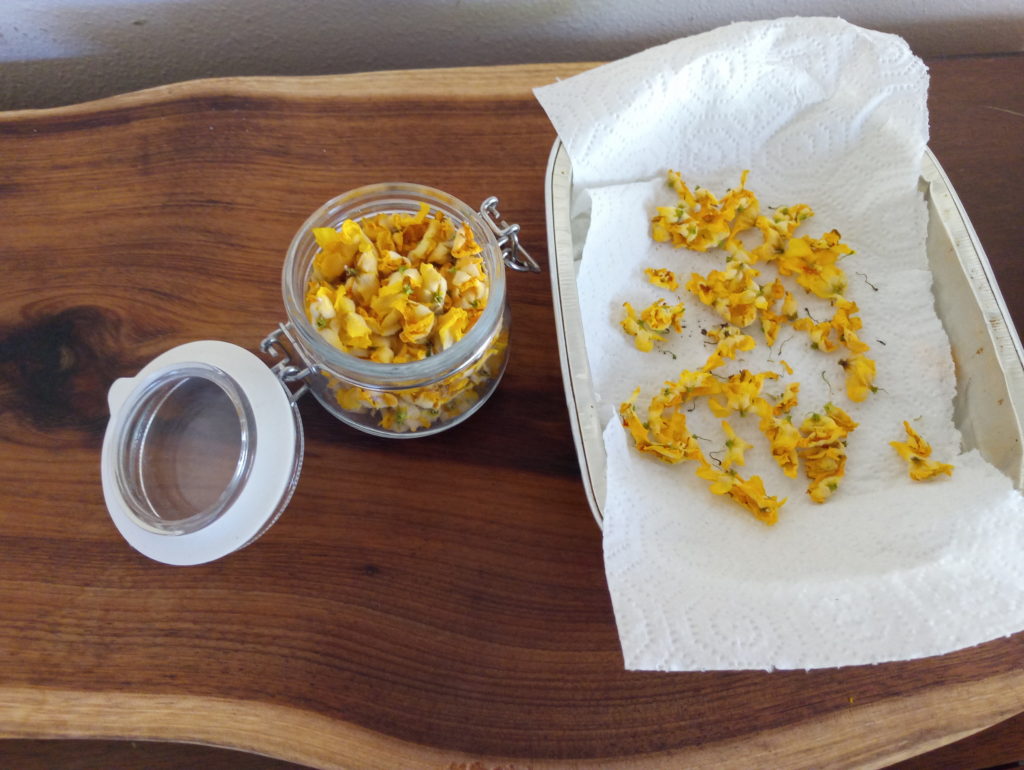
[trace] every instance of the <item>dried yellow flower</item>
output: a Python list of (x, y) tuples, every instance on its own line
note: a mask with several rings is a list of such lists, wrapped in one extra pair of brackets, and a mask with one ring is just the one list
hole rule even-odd
[[(765, 379), (777, 379), (778, 375), (772, 372), (761, 372), (756, 375), (745, 369), (727, 378), (725, 382), (721, 383), (717, 394), (708, 400), (709, 407), (714, 415), (720, 418), (727, 418), (734, 412), (743, 417), (754, 405), (761, 392)], [(723, 402), (719, 397), (725, 398)]]
[(685, 309), (681, 303), (674, 306), (668, 306), (663, 299), (659, 299), (642, 311), (639, 316), (629, 302), (623, 304), (627, 316), (621, 321), (621, 326), (626, 333), (633, 337), (635, 346), (643, 352), (651, 352), (655, 341), (664, 341), (662, 334), (672, 329), (678, 332), (682, 329), (681, 322)]
[(721, 467), (726, 470), (730, 468), (734, 465), (745, 465), (744, 452), (754, 446), (735, 433), (728, 421), (723, 420), (721, 424), (726, 435), (725, 450), (724, 455), (721, 461)]
[(905, 442), (890, 441), (890, 444), (903, 459), (907, 461), (910, 478), (919, 481), (936, 477), (943, 474), (952, 476), (953, 465), (929, 459), (932, 451), (930, 444), (923, 439), (910, 425), (906, 420), (902, 423), (909, 440)]
[(848, 397), (855, 402), (864, 401), (868, 395), (876, 390), (873, 384), (876, 372), (875, 361), (859, 354), (839, 362), (846, 373), (846, 385)]
[(639, 394), (639, 387), (633, 393), (630, 399), (620, 405), (619, 412), (621, 422), (633, 439), (635, 448), (641, 452), (653, 455), (663, 462), (673, 464), (687, 460), (703, 461), (703, 455), (696, 438), (689, 431), (686, 425), (685, 414), (678, 410), (679, 403), (652, 400), (647, 422), (641, 421), (636, 411), (635, 402)]
[(844, 293), (847, 284), (845, 275), (836, 262), (843, 256), (854, 253), (852, 249), (840, 241), (841, 236), (838, 231), (832, 230), (818, 239), (805, 236), (790, 239), (786, 244), (782, 254), (776, 260), (780, 273), (785, 276), (793, 275), (799, 285), (818, 296), (827, 299)]
[(758, 519), (769, 526), (777, 523), (779, 510), (786, 500), (767, 495), (762, 480), (758, 475), (746, 480), (731, 470), (719, 470), (706, 463), (701, 463), (696, 472), (698, 476), (711, 482), (710, 490), (713, 494), (726, 495), (744, 507)]
[(754, 338), (745, 334), (735, 326), (728, 325), (720, 328), (708, 330), (706, 336), (717, 343), (714, 351), (701, 369), (709, 371), (724, 365), (726, 359), (734, 359), (737, 353), (753, 350), (756, 345)]
[(649, 282), (654, 285), (672, 291), (678, 290), (678, 280), (674, 272), (666, 268), (646, 268), (644, 272), (648, 277)]
[(815, 502), (822, 503), (836, 490), (845, 473), (847, 436), (858, 426), (843, 409), (831, 404), (826, 404), (822, 413), (815, 413), (806, 418), (800, 428), (801, 437), (799, 451), (804, 463), (805, 474), (810, 481), (807, 492)]

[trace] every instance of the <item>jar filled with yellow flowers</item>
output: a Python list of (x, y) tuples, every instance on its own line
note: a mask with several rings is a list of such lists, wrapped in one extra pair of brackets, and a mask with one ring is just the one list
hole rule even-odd
[(505, 264), (517, 269), (536, 269), (536, 265), (518, 246), (517, 227), (500, 222), (495, 199), (487, 199), (479, 212), (440, 190), (416, 184), (394, 183), (362, 187), (330, 200), (310, 216), (296, 234), (288, 250), (283, 273), (283, 295), (289, 321), (264, 340), (263, 351), (282, 357), (278, 367), (284, 379), (299, 380), (338, 419), (368, 433), (392, 437), (427, 436), (454, 426), (473, 414), (493, 393), (507, 364), (510, 317), (506, 295)]

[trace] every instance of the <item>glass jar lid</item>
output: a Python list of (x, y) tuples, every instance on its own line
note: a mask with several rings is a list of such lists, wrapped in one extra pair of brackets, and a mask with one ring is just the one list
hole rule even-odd
[(267, 530), (285, 508), (297, 482), (303, 454), (301, 424), (295, 404), (279, 379), (258, 357), (243, 348), (220, 341), (200, 341), (181, 345), (159, 356), (134, 377), (116, 380), (108, 393), (111, 416), (104, 439), (101, 463), (102, 482), (108, 510), (119, 531), (134, 548), (157, 561), (178, 565), (199, 564), (217, 559), (246, 545)]

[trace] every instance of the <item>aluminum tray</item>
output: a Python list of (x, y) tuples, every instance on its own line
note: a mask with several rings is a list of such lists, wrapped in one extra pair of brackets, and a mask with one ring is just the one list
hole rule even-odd
[[(946, 175), (930, 150), (925, 150), (920, 186), (929, 208), (927, 251), (932, 272), (936, 309), (950, 339), (957, 380), (953, 418), (962, 435), (964, 450), (977, 448), (986, 459), (1012, 480), (1016, 489), (1024, 490), (1024, 349), (1010, 317), (981, 244)], [(599, 526), (603, 523), (606, 457), (585, 343), (576, 280), (582, 245), (575, 247), (570, 213), (573, 196), (571, 163), (562, 143), (557, 139), (550, 155), (546, 179), (546, 206), (550, 271), (563, 380), (582, 477), (592, 511)]]

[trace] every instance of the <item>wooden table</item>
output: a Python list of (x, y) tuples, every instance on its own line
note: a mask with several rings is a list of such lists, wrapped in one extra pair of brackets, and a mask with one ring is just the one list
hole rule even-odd
[[(562, 767), (580, 763), (620, 767), (881, 766), (949, 742), (1024, 711), (1024, 634), (932, 660), (809, 672), (636, 673), (624, 672), (602, 567), (601, 541), (581, 486), (561, 385), (548, 275), (511, 275), (514, 353), (499, 393), (471, 421), (437, 438), (398, 443), (347, 430), (308, 398), (302, 405), (307, 454), (297, 492), (283, 518), (255, 545), (211, 565), (177, 569), (148, 561), (127, 547), (108, 521), (98, 477), (107, 385), (171, 346), (198, 338), (224, 339), (251, 349), (284, 317), (279, 278), (284, 249), (308, 213), (334, 194), (369, 182), (403, 179), (440, 187), (473, 204), (498, 194), (505, 217), (522, 225), (525, 245), (546, 265), (543, 180), (554, 133), (529, 88), (582, 70), (583, 65), (527, 65), (295, 79), (263, 78), (198, 81), (66, 108), (0, 114), (0, 651), (0, 737), (0, 765), (74, 767), (73, 757), (103, 756), (102, 764), (121, 767), (211, 765), (221, 756), (230, 767), (283, 767), (264, 759), (191, 748), (141, 750), (134, 743), (37, 744), (34, 738), (146, 739), (214, 744), (321, 767)], [(932, 146), (973, 219), (1019, 328), (1024, 324), (1024, 273), (1019, 264), (1024, 167), (1024, 55), (932, 60)]]

